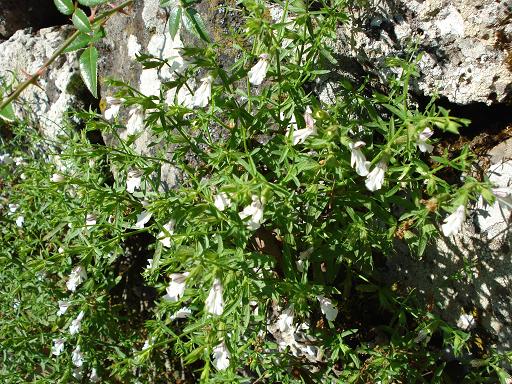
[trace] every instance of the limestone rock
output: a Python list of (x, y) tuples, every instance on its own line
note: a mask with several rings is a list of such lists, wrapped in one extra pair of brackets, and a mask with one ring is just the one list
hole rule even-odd
[[(15, 104), (17, 116), (28, 117), (38, 124), (43, 134), (50, 139), (58, 135), (64, 122), (64, 114), (73, 107), (83, 106), (83, 100), (88, 98), (86, 91), (79, 73), (77, 58), (76, 54), (72, 53), (60, 57), (51, 65), (38, 82), (38, 86), (33, 85), (25, 90)], [(0, 44), (0, 76), (7, 84), (13, 81), (13, 75), (15, 83), (23, 82), (28, 75), (36, 72), (48, 59), (72, 31), (70, 27), (59, 27), (42, 29), (33, 35), (29, 30), (19, 30), (8, 40)]]
[[(472, 0), (394, 0), (386, 2), (372, 1), (373, 5), (353, 6), (353, 16), (349, 23), (340, 27), (337, 33), (338, 37), (333, 44), (336, 52), (340, 58), (352, 58), (368, 72), (373, 73), (383, 80), (394, 72), (399, 72), (399, 68), (385, 69), (386, 60), (395, 56), (408, 58), (408, 47), (416, 45), (424, 53), (418, 64), (421, 71), (419, 78), (413, 80), (415, 91), (430, 96), (437, 93), (454, 103), (465, 104), (476, 102), (491, 103), (509, 101), (512, 94), (512, 51), (509, 43), (512, 36), (511, 9), (507, 7), (505, 2)], [(331, 82), (321, 87), (322, 97), (326, 102), (331, 99), (329, 90), (337, 85)], [(346, 64), (341, 59), (339, 71), (344, 74)]]

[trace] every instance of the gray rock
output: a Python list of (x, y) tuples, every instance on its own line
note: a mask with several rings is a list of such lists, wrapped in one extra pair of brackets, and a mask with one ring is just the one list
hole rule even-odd
[[(421, 71), (419, 78), (413, 81), (415, 91), (428, 96), (438, 94), (455, 103), (466, 104), (474, 102), (492, 103), (509, 101), (512, 89), (512, 68), (509, 42), (512, 35), (511, 12), (503, 2), (472, 0), (455, 1), (451, 0), (393, 0), (385, 2), (374, 1), (372, 6), (353, 7), (353, 16), (349, 22), (338, 29), (336, 41), (332, 42), (335, 52), (342, 58), (352, 58), (368, 72), (373, 73), (383, 80), (391, 74), (401, 72), (398, 68), (385, 68), (386, 59), (397, 56), (407, 58), (408, 47), (417, 44), (423, 55), (418, 64)], [(332, 88), (337, 86), (331, 81), (319, 87), (324, 101), (332, 101)], [(341, 60), (339, 74), (353, 73)]]
[[(434, 312), (454, 325), (458, 325), (461, 329), (476, 327), (481, 330), (494, 341), (494, 347), (502, 351), (512, 348), (512, 260), (512, 235), (509, 230), (512, 208), (504, 202), (488, 205), (481, 200), (468, 209), (467, 219), (460, 233), (450, 238), (441, 238), (428, 248), (421, 260), (415, 259), (404, 250), (389, 259), (390, 283), (397, 282), (404, 288), (417, 290), (426, 307), (430, 304), (434, 304)], [(497, 187), (511, 187), (512, 180), (512, 139), (493, 148), (489, 154), (491, 165), (487, 172), (490, 181)], [(472, 324), (471, 317), (476, 316)]]
[(52, 0), (2, 0), (0, 3), (0, 39), (7, 39), (18, 30), (31, 27), (34, 31), (42, 28), (61, 25), (66, 23), (67, 17), (59, 13)]
[[(25, 90), (15, 104), (17, 116), (29, 118), (38, 125), (44, 135), (49, 138), (55, 138), (60, 132), (65, 120), (64, 114), (72, 108), (83, 106), (85, 87), (79, 74), (76, 53), (63, 55), (55, 61), (38, 81), (38, 86), (32, 85)], [(61, 27), (42, 29), (34, 34), (27, 30), (18, 31), (8, 40), (0, 44), (0, 76), (8, 83), (14, 80), (16, 84), (25, 80), (29, 74), (35, 73), (48, 59), (72, 31), (70, 27)]]

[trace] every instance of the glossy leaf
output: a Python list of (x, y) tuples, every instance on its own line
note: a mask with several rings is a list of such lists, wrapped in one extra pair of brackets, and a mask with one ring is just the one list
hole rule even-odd
[(15, 120), (15, 115), (13, 106), (11, 101), (11, 103), (10, 103), (0, 111), (0, 118), (7, 121), (11, 122)]
[(91, 24), (87, 16), (86, 16), (85, 12), (78, 8), (77, 8), (73, 14), (72, 19), (72, 21), (74, 25), (80, 32), (84, 33), (88, 33), (92, 32), (92, 29)]
[(186, 17), (184, 23), (187, 30), (207, 42), (211, 41), (210, 40), (205, 24), (201, 17), (195, 9), (191, 8), (187, 8), (185, 12)]
[(80, 72), (82, 76), (84, 82), (87, 87), (93, 96), (97, 99), (97, 72), (98, 50), (93, 46), (91, 46), (85, 50), (80, 57), (79, 61), (80, 67)]
[(78, 0), (78, 2), (82, 5), (90, 7), (95, 6), (106, 3), (110, 0)]
[(70, 15), (72, 14), (74, 10), (74, 6), (72, 0), (54, 0), (55, 5), (59, 11), (60, 12), (66, 15)]
[(169, 31), (171, 35), (172, 39), (174, 39), (179, 30), (181, 21), (182, 13), (182, 8), (178, 6), (176, 7), (175, 7), (170, 10), (169, 19)]

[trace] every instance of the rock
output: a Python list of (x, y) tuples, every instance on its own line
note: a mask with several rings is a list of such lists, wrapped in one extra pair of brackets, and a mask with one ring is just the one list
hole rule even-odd
[(31, 27), (36, 30), (46, 27), (57, 26), (67, 23), (67, 18), (64, 14), (59, 13), (52, 0), (3, 0), (0, 4), (0, 39), (7, 39), (17, 31), (23, 29)]
[[(90, 99), (88, 95), (79, 73), (77, 58), (76, 54), (72, 53), (60, 57), (51, 65), (38, 82), (38, 86), (32, 85), (27, 88), (15, 104), (16, 113), (20, 117), (26, 117), (37, 124), (45, 136), (49, 138), (54, 138), (61, 132), (61, 128), (65, 121), (65, 113), (71, 109), (84, 106), (84, 100)], [(72, 31), (71, 27), (63, 27), (42, 29), (34, 34), (27, 30), (18, 31), (8, 40), (0, 44), (0, 76), (8, 83), (12, 81), (14, 73), (17, 83), (25, 80), (29, 74), (33, 74), (41, 67)]]
[[(426, 250), (425, 254), (420, 261), (403, 251), (388, 259), (388, 266), (391, 277), (389, 283), (397, 282), (405, 289), (415, 288), (426, 307), (435, 303), (433, 311), (452, 324), (467, 328), (467, 321), (460, 320), (473, 318), (471, 327), (476, 325), (476, 329), (482, 331), (498, 350), (503, 351), (512, 348), (512, 302), (510, 298), (512, 294), (512, 237), (509, 228), (511, 220), (512, 205), (496, 202), (492, 205), (486, 204), (481, 200), (468, 209), (467, 219), (460, 234), (449, 238), (441, 238)], [(487, 172), (490, 181), (497, 187), (510, 187), (512, 183), (512, 162), (510, 155), (512, 151), (512, 138), (489, 151), (490, 166)]]
[[(471, 0), (430, 0), (418, 1), (393, 0), (380, 3), (378, 7), (367, 6), (353, 7), (353, 17), (347, 24), (340, 27), (337, 32), (337, 39), (333, 43), (334, 50), (341, 60), (338, 70), (340, 74), (354, 73), (353, 69), (348, 68), (343, 58), (352, 58), (368, 72), (374, 73), (383, 81), (392, 73), (400, 73), (398, 68), (385, 68), (386, 59), (398, 56), (405, 59), (409, 57), (409, 47), (417, 43), (419, 50), (424, 53), (418, 64), (421, 72), (419, 77), (413, 80), (413, 87), (416, 92), (429, 96), (437, 94), (447, 98), (450, 102), (462, 104), (481, 102), (489, 104), (509, 101), (512, 94), (512, 54), (509, 44), (512, 38), (511, 9), (502, 2)], [(332, 100), (332, 89), (337, 85), (331, 81), (321, 85), (320, 90), (324, 101)]]

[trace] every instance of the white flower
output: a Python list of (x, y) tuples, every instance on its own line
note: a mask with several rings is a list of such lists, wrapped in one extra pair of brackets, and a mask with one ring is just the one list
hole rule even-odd
[(21, 228), (22, 226), (23, 228), (24, 220), (24, 216), (19, 216), (16, 220), (16, 225)]
[(61, 247), (58, 248), (58, 253), (60, 254), (64, 253), (64, 249)]
[(282, 333), (286, 333), (292, 331), (293, 334), (294, 330), (293, 324), (294, 320), (294, 310), (292, 306), (291, 306), (287, 308), (279, 315), (277, 322), (279, 329)]
[(16, 212), (18, 210), (19, 206), (18, 204), (8, 204), (9, 213), (12, 214)]
[(150, 337), (150, 339), (146, 339), (142, 348), (142, 351), (144, 351), (151, 347), (155, 340), (155, 338), (154, 337)]
[(87, 275), (86, 271), (84, 267), (80, 265), (79, 265), (74, 268), (73, 269), (66, 284), (67, 288), (71, 291), (74, 292), (79, 285), (87, 279)]
[(212, 353), (213, 357), (213, 364), (216, 369), (220, 371), (220, 370), (224, 370), (228, 368), (230, 363), (230, 354), (224, 342), (223, 342), (214, 348)]
[(427, 143), (427, 140), (432, 136), (434, 132), (429, 128), (425, 128), (419, 135), (416, 143), (418, 147), (421, 152), (427, 152), (431, 153), (433, 151), (433, 147), (431, 144)]
[(58, 303), (59, 307), (59, 311), (57, 313), (58, 316), (60, 316), (66, 313), (67, 309), (69, 308), (71, 304), (69, 301), (65, 300), (59, 300)]
[(73, 349), (72, 356), (72, 363), (77, 367), (81, 367), (83, 364), (83, 354), (80, 350), (80, 346), (78, 344), (74, 350)]
[(183, 107), (190, 109), (194, 107), (194, 96), (191, 92), (189, 88), (188, 84), (182, 86), (176, 94), (176, 90), (171, 90), (167, 92), (166, 97), (166, 105), (175, 105), (174, 100), (176, 96), (176, 103)]
[(334, 321), (336, 318), (338, 314), (338, 309), (334, 306), (332, 301), (329, 299), (323, 296), (318, 296), (317, 298), (319, 301), (321, 309), (321, 311), (326, 317), (328, 321)]
[(86, 219), (86, 226), (92, 226), (96, 224), (97, 223), (97, 219), (95, 215), (93, 214), (87, 214)]
[(214, 79), (211, 75), (208, 76), (201, 79), (201, 84), (194, 94), (194, 98), (193, 105), (196, 107), (206, 107), (210, 101), (211, 95), (212, 84)]
[(249, 217), (249, 220), (247, 220), (246, 225), (249, 230), (254, 231), (258, 229), (263, 221), (263, 204), (261, 200), (258, 196), (254, 195), (252, 197), (252, 204), (244, 208), (243, 211), (239, 213), (239, 217), (243, 220)]
[(189, 317), (192, 313), (191, 309), (187, 307), (182, 307), (184, 308), (181, 308), (170, 317), (171, 320), (180, 319), (184, 319)]
[(158, 235), (158, 238), (160, 242), (161, 242), (163, 246), (168, 248), (171, 247), (171, 236), (174, 232), (175, 220), (172, 219), (166, 224), (163, 227), (165, 231), (161, 231)]
[(460, 205), (452, 214), (445, 218), (444, 223), (442, 227), (443, 234), (448, 237), (457, 234), (460, 230), (465, 219), (465, 205)]
[(222, 193), (217, 194), (214, 199), (214, 204), (216, 208), (220, 211), (224, 211), (227, 208), (231, 207), (232, 203), (231, 199), (229, 197), (225, 192), (220, 192)]
[(54, 173), (51, 178), (50, 180), (55, 183), (60, 183), (65, 181), (65, 180), (64, 176), (58, 173)]
[(106, 103), (108, 108), (105, 111), (105, 118), (106, 120), (110, 120), (118, 116), (119, 112), (121, 106), (126, 100), (122, 98), (118, 98), (107, 96), (106, 99)]
[(5, 154), (0, 155), (0, 163), (8, 165), (13, 163), (13, 160), (10, 154), (7, 153)]
[(129, 112), (130, 117), (127, 123), (126, 128), (127, 135), (133, 135), (143, 130), (144, 128), (144, 110), (140, 107), (134, 107)]
[(80, 330), (81, 324), (81, 322), (84, 316), (84, 312), (82, 310), (77, 317), (71, 322), (69, 329), (70, 334), (72, 335), (76, 334)]
[(128, 193), (134, 193), (135, 189), (140, 189), (141, 184), (142, 176), (141, 172), (137, 170), (133, 170), (128, 172), (126, 182), (126, 189)]
[(214, 281), (211, 289), (205, 303), (205, 307), (206, 311), (213, 314), (218, 316), (222, 315), (224, 309), (223, 292), (223, 288), (220, 281), (217, 277)]
[(375, 167), (367, 176), (365, 183), (366, 187), (371, 191), (375, 191), (381, 189), (384, 181), (385, 172), (387, 169), (387, 165), (385, 161), (380, 161)]
[(499, 187), (495, 188), (492, 188), (492, 192), (496, 198), (496, 201), (497, 199), (499, 205), (505, 208), (509, 208), (512, 207), (512, 189), (508, 187)]
[(169, 276), (171, 280), (168, 287), (166, 289), (167, 294), (163, 298), (168, 301), (175, 302), (179, 300), (183, 295), (185, 291), (186, 285), (186, 279), (190, 272), (185, 272), (183, 273), (174, 273)]
[(292, 140), (292, 144), (295, 145), (304, 143), (309, 136), (316, 135), (317, 131), (313, 124), (308, 126), (308, 122), (306, 125), (306, 128), (301, 129), (297, 129), (298, 127), (296, 121), (295, 115), (292, 115), (289, 126), (285, 135), (289, 136), (291, 131)]
[(476, 325), (475, 317), (470, 314), (462, 314), (457, 321), (457, 327), (465, 331), (466, 331), (473, 329)]
[(313, 117), (311, 107), (309, 106), (307, 106), (304, 115), (304, 117), (306, 128), (313, 129), (315, 129), (315, 121)]
[(134, 227), (134, 228), (139, 229), (143, 229), (146, 223), (151, 219), (152, 215), (153, 214), (147, 211), (143, 211), (143, 212), (137, 215), (137, 221)]
[(96, 368), (92, 368), (91, 373), (90, 372), (89, 378), (90, 382), (95, 383), (99, 382), (100, 380), (99, 376), (98, 376)]
[(19, 308), (21, 304), (22, 303), (18, 300), (16, 298), (13, 302), (13, 308), (15, 309), (19, 309)]
[(367, 176), (369, 172), (368, 168), (371, 162), (367, 162), (365, 156), (362, 152), (360, 148), (367, 144), (363, 141), (358, 141), (354, 143), (348, 143), (351, 151), (351, 166), (355, 168), (357, 174), (361, 176)]
[(53, 344), (52, 348), (51, 353), (56, 356), (59, 356), (64, 350), (65, 339), (59, 338), (57, 339), (53, 339)]
[(269, 54), (261, 54), (259, 57), (259, 61), (254, 65), (248, 73), (250, 83), (257, 86), (261, 84), (265, 78), (268, 70), (269, 64)]
[(151, 258), (152, 259), (148, 259), (148, 266), (147, 264), (146, 269), (151, 269), (153, 266), (153, 259)]

